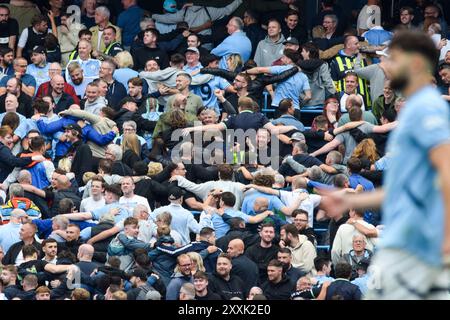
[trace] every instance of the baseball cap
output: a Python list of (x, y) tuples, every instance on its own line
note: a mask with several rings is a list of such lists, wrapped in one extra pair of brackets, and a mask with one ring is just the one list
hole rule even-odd
[(300, 132), (295, 132), (290, 138), (290, 140), (303, 141), (305, 141), (306, 140), (304, 135)]
[(32, 53), (35, 53), (46, 54), (46, 50), (44, 46), (38, 46), (40, 45), (36, 46), (32, 49)]
[(297, 45), (299, 45), (299, 42), (297, 38), (293, 37), (289, 37), (289, 39), (288, 37), (284, 43), (283, 41), (283, 45), (288, 44), (286, 43)]
[(82, 135), (82, 131), (81, 127), (77, 124), (70, 124), (64, 127), (65, 130), (76, 130), (79, 134), (80, 137)]
[(199, 48), (193, 47), (188, 47), (185, 52), (185, 53), (189, 51), (196, 52), (194, 53), (200, 54), (199, 50), (197, 49)]
[(184, 192), (179, 188), (174, 188), (169, 191), (169, 200), (176, 200), (181, 198), (184, 194)]
[(174, 13), (177, 12), (177, 2), (174, 0), (165, 0), (163, 6), (164, 10), (165, 10), (170, 13)]

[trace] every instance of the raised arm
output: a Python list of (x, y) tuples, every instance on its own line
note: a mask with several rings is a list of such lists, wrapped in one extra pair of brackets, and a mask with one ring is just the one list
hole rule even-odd
[[(281, 82), (291, 77), (300, 71), (298, 67), (294, 67), (292, 68), (287, 70), (277, 75), (267, 76), (265, 76), (260, 79), (264, 84), (264, 86), (276, 83)], [(267, 73), (269, 72), (264, 72)]]
[(386, 133), (393, 130), (397, 127), (398, 123), (398, 121), (394, 121), (383, 125), (375, 126), (373, 128), (373, 133)]
[(120, 229), (117, 227), (115, 226), (102, 232), (91, 238), (87, 241), (87, 243), (92, 245), (96, 243), (104, 240), (115, 235), (120, 232)]
[(365, 123), (365, 121), (356, 121), (352, 122), (349, 122), (333, 130), (333, 135), (337, 135), (346, 131), (356, 128), (361, 125)]
[(236, 72), (229, 71), (224, 69), (216, 68), (202, 68), (200, 71), (200, 73), (204, 74), (208, 74), (221, 77), (225, 79), (231, 83), (232, 82), (233, 82), (237, 74)]
[(331, 151), (337, 148), (341, 143), (341, 141), (340, 141), (335, 138), (331, 141), (323, 146), (323, 147), (310, 154), (311, 156), (316, 157), (319, 155), (330, 152)]
[(88, 220), (93, 218), (93, 216), (91, 212), (86, 212), (84, 213), (75, 213), (65, 214), (64, 216), (68, 218), (69, 220), (80, 221)]
[(84, 110), (69, 109), (64, 111), (63, 111), (59, 114), (64, 115), (70, 115), (78, 118), (83, 119), (88, 121), (93, 125), (101, 121), (101, 117), (97, 115), (91, 113)]

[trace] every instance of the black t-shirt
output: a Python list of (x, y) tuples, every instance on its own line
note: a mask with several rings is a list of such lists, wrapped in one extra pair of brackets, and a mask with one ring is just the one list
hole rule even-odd
[(257, 130), (263, 127), (269, 122), (268, 118), (264, 114), (260, 113), (256, 113), (249, 111), (244, 111), (236, 115), (232, 115), (227, 119), (222, 122), (226, 125), (227, 129), (241, 129), (245, 131), (251, 129)]
[(13, 18), (9, 18), (6, 22), (2, 23), (0, 23), (0, 48), (8, 48), (9, 41), (9, 37), (12, 36), (18, 36), (19, 32), (19, 26), (17, 20)]
[(48, 263), (47, 261), (43, 260), (33, 260), (22, 263), (18, 267), (18, 275), (23, 279), (26, 275), (31, 274), (33, 274), (37, 276), (38, 280), (38, 284), (40, 285), (44, 284), (47, 279), (48, 281), (48, 275), (45, 271), (45, 267)]
[(221, 295), (219, 295), (208, 290), (206, 295), (202, 297), (196, 295), (195, 298), (195, 300), (205, 301), (208, 300), (222, 300), (220, 296)]

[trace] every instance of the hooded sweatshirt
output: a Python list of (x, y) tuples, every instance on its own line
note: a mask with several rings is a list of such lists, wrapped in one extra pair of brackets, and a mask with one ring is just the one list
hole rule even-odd
[(193, 278), (190, 274), (190, 276), (186, 276), (179, 272), (176, 272), (172, 277), (171, 281), (170, 282), (167, 287), (166, 296), (166, 300), (178, 300), (179, 296), (180, 290), (183, 284), (188, 283), (193, 283)]
[(298, 268), (307, 273), (309, 273), (313, 270), (314, 266), (314, 260), (317, 255), (316, 250), (314, 246), (308, 239), (305, 235), (299, 235), (299, 242), (296, 247), (289, 247), (292, 253), (292, 263), (293, 267)]
[(105, 97), (100, 96), (93, 102), (88, 102), (90, 101), (86, 100), (84, 106), (84, 110), (93, 114), (97, 115), (101, 114), (100, 113), (101, 108), (106, 107), (108, 104), (108, 102)]
[(285, 39), (283, 35), (280, 35), (279, 41), (273, 42), (267, 35), (264, 40), (260, 41), (257, 47), (255, 54), (254, 60), (259, 67), (264, 67), (271, 66), (274, 61), (278, 59), (283, 55), (284, 45)]
[(332, 79), (328, 65), (323, 61), (319, 59), (312, 59), (299, 62), (299, 65), (303, 72), (307, 77), (310, 85), (312, 97), (307, 103), (306, 106), (311, 106), (322, 105), (324, 100), (329, 96), (335, 94), (336, 90)]

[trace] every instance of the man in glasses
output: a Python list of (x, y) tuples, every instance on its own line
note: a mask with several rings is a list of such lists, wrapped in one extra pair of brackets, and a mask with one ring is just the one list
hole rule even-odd
[(166, 296), (166, 300), (177, 300), (179, 296), (181, 287), (185, 283), (193, 283), (193, 277), (191, 273), (191, 269), (192, 261), (190, 257), (185, 254), (183, 254), (177, 257), (177, 271), (172, 276), (172, 278), (167, 287)]

